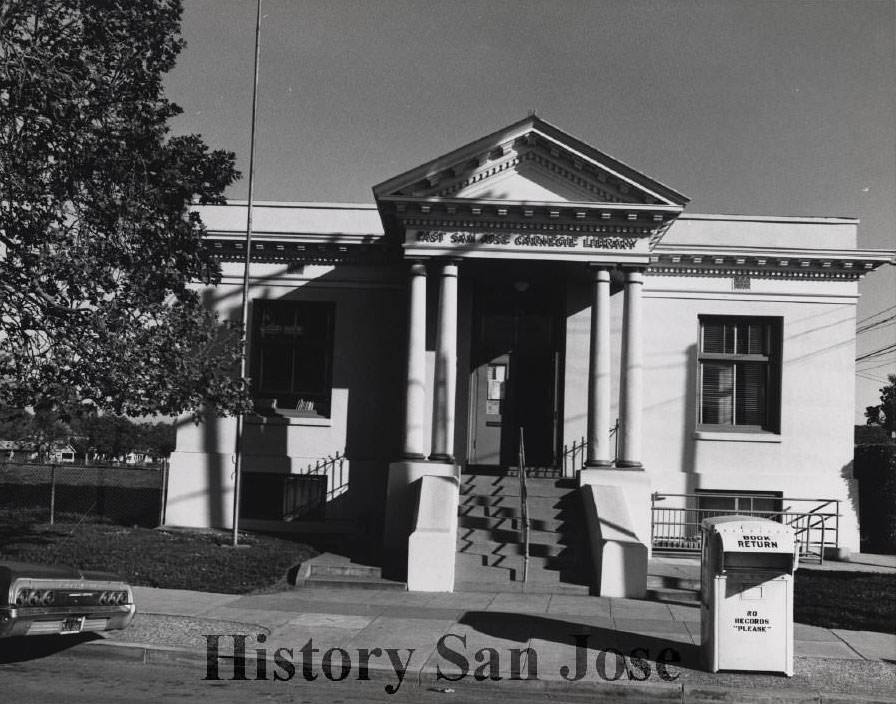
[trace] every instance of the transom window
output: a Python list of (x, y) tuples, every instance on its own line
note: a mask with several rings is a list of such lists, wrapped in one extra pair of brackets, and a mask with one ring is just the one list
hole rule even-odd
[(718, 429), (779, 431), (781, 318), (700, 316), (699, 379), (700, 388), (699, 425)]
[(263, 413), (277, 413), (282, 415), (329, 416), (330, 408), (334, 305), (326, 302), (256, 300), (254, 304), (253, 355), (253, 389), (257, 412)]

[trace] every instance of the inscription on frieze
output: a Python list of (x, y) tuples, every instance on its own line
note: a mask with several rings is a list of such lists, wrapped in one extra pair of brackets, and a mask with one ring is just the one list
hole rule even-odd
[(432, 230), (425, 230), (416, 232), (416, 242), (423, 244), (436, 244), (455, 247), (484, 246), (497, 247), (587, 249), (622, 250), (633, 250), (640, 238), (620, 236), (575, 236), (569, 235), (459, 232)]

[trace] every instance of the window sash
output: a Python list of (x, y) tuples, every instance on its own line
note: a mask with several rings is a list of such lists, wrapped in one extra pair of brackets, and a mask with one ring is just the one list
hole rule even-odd
[(252, 340), (253, 364), (253, 394), (256, 399), (277, 399), (277, 412), (290, 411), (328, 416), (332, 385), (333, 333), (334, 308), (332, 303), (303, 301), (263, 301), (255, 301), (254, 311), (255, 321)]
[(698, 424), (718, 429), (757, 430), (769, 430), (775, 422), (775, 414), (772, 407), (776, 395), (774, 391), (777, 377), (774, 321), (760, 318), (732, 318), (709, 316), (700, 318), (701, 330), (700, 339)]

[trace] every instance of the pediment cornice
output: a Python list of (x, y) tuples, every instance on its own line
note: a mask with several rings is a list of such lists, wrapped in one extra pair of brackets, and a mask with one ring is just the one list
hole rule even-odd
[(376, 201), (410, 198), (444, 198), (464, 197), (465, 191), (485, 182), (493, 181), (510, 171), (522, 173), (535, 172), (548, 176), (558, 184), (576, 193), (579, 198), (564, 198), (584, 202), (676, 206), (680, 209), (688, 202), (688, 198), (564, 132), (535, 116), (531, 116), (506, 128), (403, 173), (374, 187)]

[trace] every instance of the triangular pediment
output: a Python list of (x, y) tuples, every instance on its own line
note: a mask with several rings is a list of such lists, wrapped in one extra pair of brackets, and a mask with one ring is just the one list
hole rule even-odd
[(373, 188), (377, 201), (416, 200), (436, 200), (505, 201), (511, 203), (560, 203), (632, 205), (682, 208), (688, 201), (686, 197), (534, 116), (531, 116), (506, 128), (403, 173)]

